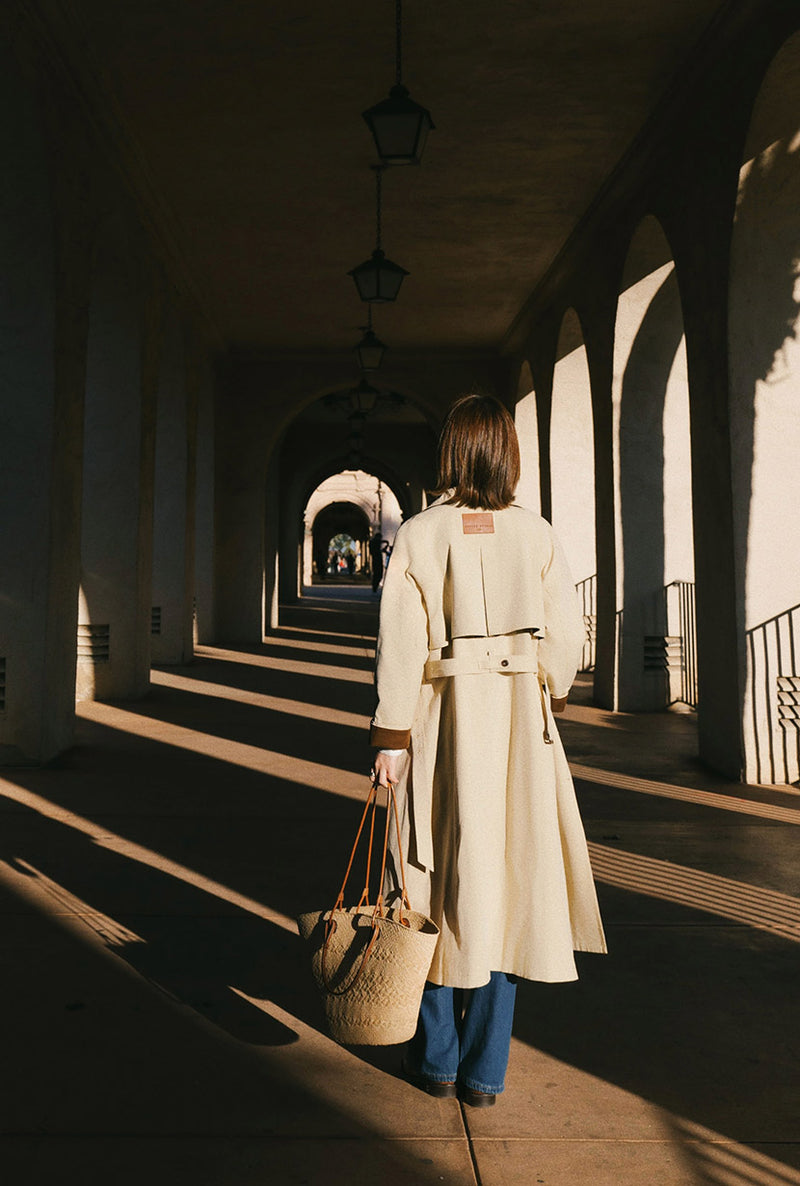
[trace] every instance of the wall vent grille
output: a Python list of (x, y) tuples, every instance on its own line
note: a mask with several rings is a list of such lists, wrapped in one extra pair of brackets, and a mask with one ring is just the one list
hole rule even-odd
[(152, 608), (151, 613), (151, 635), (161, 635), (161, 621), (162, 613), (160, 605)]
[(681, 636), (644, 636), (644, 671), (662, 673), (672, 671), (680, 672), (683, 668), (683, 642)]
[(800, 729), (800, 675), (777, 676), (778, 700), (778, 718), (780, 726), (786, 729)]
[(106, 624), (84, 624), (78, 626), (77, 654), (79, 661), (95, 664), (109, 661), (110, 655), (110, 626)]
[(0, 658), (0, 711), (4, 710), (6, 706), (6, 658)]

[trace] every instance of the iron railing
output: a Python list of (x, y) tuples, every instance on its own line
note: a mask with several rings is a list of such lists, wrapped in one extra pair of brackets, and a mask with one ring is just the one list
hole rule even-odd
[(751, 735), (755, 761), (755, 781), (762, 783), (795, 783), (800, 777), (800, 604), (746, 631), (748, 658), (748, 694), (746, 732), (746, 749)]
[(580, 670), (584, 672), (594, 670), (596, 658), (597, 589), (597, 576), (594, 574), (575, 584), (586, 628), (586, 639), (582, 653)]
[(670, 703), (680, 702), (694, 708), (698, 707), (698, 697), (695, 583), (677, 579), (666, 586), (667, 634), (680, 639), (680, 665), (675, 664), (678, 686), (670, 685)]

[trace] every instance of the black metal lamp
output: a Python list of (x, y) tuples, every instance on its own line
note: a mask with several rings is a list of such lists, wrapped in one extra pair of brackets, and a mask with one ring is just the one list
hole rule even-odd
[(386, 347), (374, 333), (372, 325), (372, 306), (371, 302), (368, 306), (368, 325), (362, 328), (363, 336), (355, 348), (361, 370), (365, 372), (374, 371), (380, 367)]
[(383, 165), (373, 166), (376, 174), (376, 247), (370, 258), (347, 273), (353, 278), (362, 301), (376, 303), (384, 303), (396, 300), (402, 282), (408, 271), (387, 258), (381, 248), (381, 202)]
[(357, 386), (351, 390), (350, 395), (353, 410), (348, 419), (355, 421), (363, 421), (373, 411), (380, 392), (362, 377)]
[(363, 117), (371, 131), (381, 162), (386, 165), (407, 165), (420, 163), (428, 134), (434, 127), (429, 111), (412, 100), (407, 89), (402, 82), (402, 15), (401, 0), (396, 0), (396, 81), (390, 92), (389, 97), (363, 112)]

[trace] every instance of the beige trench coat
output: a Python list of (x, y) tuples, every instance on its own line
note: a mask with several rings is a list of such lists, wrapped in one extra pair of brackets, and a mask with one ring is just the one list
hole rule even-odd
[[(430, 914), (441, 930), (429, 975), (432, 982), (467, 988), (485, 984), (495, 969), (529, 979), (555, 982), (577, 979), (573, 950), (606, 951), (586, 842), (568, 766), (549, 706), (549, 698), (568, 694), (586, 635), (572, 579), (558, 543), (545, 519), (515, 505), (498, 512), (472, 512), (440, 500), (399, 528), (384, 584), (377, 654), (378, 704), (372, 724), (372, 744), (411, 751), (398, 788), (408, 891), (413, 908)], [(388, 897), (398, 894), (395, 851)]]

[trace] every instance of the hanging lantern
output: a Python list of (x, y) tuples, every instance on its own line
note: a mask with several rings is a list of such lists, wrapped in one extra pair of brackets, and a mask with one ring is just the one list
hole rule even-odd
[(348, 272), (353, 278), (362, 301), (374, 303), (384, 303), (394, 301), (398, 295), (401, 284), (408, 271), (387, 258), (381, 248), (381, 214), (382, 174), (384, 165), (374, 166), (376, 177), (376, 247), (370, 258)]
[(429, 131), (434, 127), (429, 111), (412, 100), (406, 87), (398, 83), (391, 89), (389, 97), (365, 111), (362, 116), (370, 128), (380, 160), (387, 165), (416, 165), (420, 163)]
[(371, 131), (380, 160), (385, 165), (408, 165), (420, 163), (428, 134), (434, 127), (429, 111), (411, 99), (408, 90), (402, 83), (402, 9), (401, 0), (396, 0), (396, 81), (390, 92), (389, 97), (363, 112), (363, 117)]
[[(355, 348), (361, 371), (375, 371), (380, 367), (386, 347), (374, 333), (371, 325), (364, 327), (363, 337)], [(369, 307), (371, 313), (371, 303)]]
[(367, 415), (374, 410), (376, 402), (380, 394), (378, 390), (362, 378), (359, 383), (350, 393), (353, 410), (350, 419), (362, 420), (366, 419)]
[(404, 277), (410, 273), (386, 257), (381, 249), (376, 248), (369, 259), (347, 273), (353, 278), (362, 301), (378, 303), (395, 301)]

